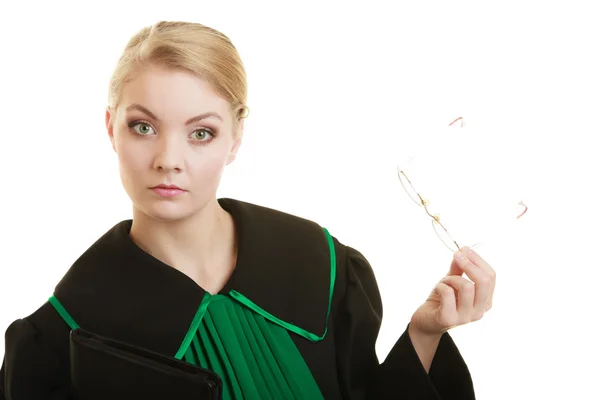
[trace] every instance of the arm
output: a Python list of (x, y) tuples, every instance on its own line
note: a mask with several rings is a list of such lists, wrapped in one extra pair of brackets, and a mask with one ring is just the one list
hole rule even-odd
[[(346, 278), (341, 280), (344, 292), (341, 302), (337, 305), (334, 316), (335, 335), (339, 374), (344, 398), (348, 400), (379, 399), (389, 399), (466, 400), (474, 399), (472, 381), (467, 367), (454, 343), (447, 332), (441, 335), (436, 346), (434, 340), (415, 338), (415, 344), (411, 341), (409, 325), (388, 355), (383, 363), (379, 363), (375, 350), (375, 345), (382, 319), (382, 305), (379, 290), (371, 266), (361, 253), (350, 247), (345, 247), (345, 266), (340, 269)], [(431, 357), (429, 374), (423, 364), (427, 364)]]
[(69, 400), (68, 385), (64, 378), (69, 376), (64, 370), (65, 366), (60, 364), (54, 351), (38, 329), (26, 319), (19, 319), (11, 324), (8, 328), (5, 335), (5, 355), (0, 375), (0, 400)]

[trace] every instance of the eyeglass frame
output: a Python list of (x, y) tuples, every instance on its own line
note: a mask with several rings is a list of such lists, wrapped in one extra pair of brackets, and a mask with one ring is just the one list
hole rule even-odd
[[(449, 250), (453, 251), (440, 236), (435, 226), (436, 223), (445, 231), (449, 238), (456, 246), (459, 251), (460, 247), (450, 234), (449, 232), (440, 221), (440, 215), (438, 214), (432, 215), (427, 207), (429, 203), (429, 201), (423, 198), (420, 194), (414, 187), (412, 183), (405, 172), (398, 167), (397, 169), (398, 173), (398, 177), (403, 188), (409, 197), (419, 206), (423, 206), (426, 212), (432, 219), (432, 226), (438, 237), (442, 242)], [(414, 192), (419, 197), (420, 203), (416, 202), (416, 201), (409, 193), (400, 175), (403, 175), (406, 180)]]

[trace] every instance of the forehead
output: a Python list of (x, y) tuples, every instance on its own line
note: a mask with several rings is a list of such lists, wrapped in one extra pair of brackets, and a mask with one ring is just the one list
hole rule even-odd
[(186, 119), (195, 114), (207, 112), (216, 112), (225, 117), (230, 111), (230, 103), (219, 95), (208, 81), (200, 78), (188, 71), (180, 69), (170, 69), (153, 66), (136, 71), (132, 76), (123, 86), (120, 104), (120, 108), (124, 109), (131, 104), (140, 104), (152, 111), (160, 118)]

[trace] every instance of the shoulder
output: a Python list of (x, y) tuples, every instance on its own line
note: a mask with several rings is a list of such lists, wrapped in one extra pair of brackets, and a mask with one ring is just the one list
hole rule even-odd
[(68, 387), (69, 356), (68, 345), (69, 328), (56, 312), (50, 303), (46, 302), (37, 310), (27, 317), (15, 320), (5, 331), (5, 354), (3, 368), (3, 389), (8, 398), (24, 398), (37, 399), (48, 398), (49, 391)]
[(6, 347), (6, 354), (10, 353), (13, 348), (24, 354), (29, 353), (33, 350), (41, 351), (48, 356), (54, 355), (57, 361), (61, 361), (61, 355), (68, 351), (68, 337), (70, 329), (54, 308), (49, 302), (45, 302), (43, 305), (30, 315), (16, 320), (7, 328), (5, 333)]

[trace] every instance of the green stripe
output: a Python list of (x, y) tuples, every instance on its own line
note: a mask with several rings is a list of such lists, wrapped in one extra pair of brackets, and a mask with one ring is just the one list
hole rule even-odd
[(62, 305), (58, 299), (53, 295), (49, 298), (49, 301), (53, 306), (62, 318), (69, 326), (72, 330), (79, 329), (80, 327)]
[(178, 351), (175, 356), (176, 359), (181, 359), (184, 355), (189, 347), (199, 327), (209, 305), (211, 301), (211, 297), (210, 293), (206, 292), (202, 300), (194, 318), (188, 331)]
[(314, 333), (309, 332), (301, 328), (278, 318), (264, 310), (240, 293), (234, 290), (230, 291), (230, 296), (265, 318), (311, 341), (320, 341), (326, 336), (328, 329), (328, 322), (330, 314), (335, 284), (336, 274), (336, 255), (333, 240), (330, 234), (326, 228), (322, 228), (326, 236), (328, 242), (330, 254), (330, 289), (327, 316), (325, 322), (325, 326), (324, 333), (320, 336)]

